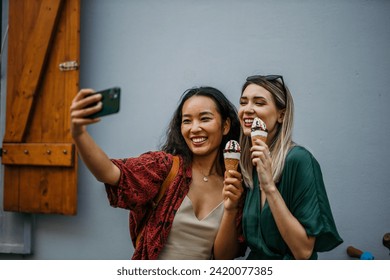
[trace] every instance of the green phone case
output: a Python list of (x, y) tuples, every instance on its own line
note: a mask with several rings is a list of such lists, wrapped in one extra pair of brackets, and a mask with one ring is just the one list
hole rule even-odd
[(102, 99), (101, 101), (103, 105), (101, 110), (99, 112), (89, 115), (88, 118), (96, 118), (112, 114), (117, 113), (119, 112), (120, 98), (121, 89), (118, 87), (114, 87), (108, 89), (96, 92), (96, 94), (100, 94), (102, 95)]

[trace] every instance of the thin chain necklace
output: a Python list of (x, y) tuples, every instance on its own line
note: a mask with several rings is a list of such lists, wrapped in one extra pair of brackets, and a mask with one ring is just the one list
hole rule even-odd
[(203, 180), (204, 182), (208, 182), (209, 178), (208, 180), (208, 177), (216, 174), (216, 172), (212, 173), (208, 174), (210, 175), (205, 175), (199, 168), (199, 172), (203, 175)]

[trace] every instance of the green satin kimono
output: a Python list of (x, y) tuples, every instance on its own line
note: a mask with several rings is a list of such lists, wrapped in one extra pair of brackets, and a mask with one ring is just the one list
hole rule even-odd
[[(311, 153), (304, 148), (299, 146), (295, 146), (289, 152), (287, 156), (283, 173), (277, 187), (287, 206), (291, 212), (299, 221), (303, 226), (309, 236), (315, 236), (316, 240), (313, 253), (310, 259), (318, 259), (317, 252), (327, 251), (331, 250), (343, 242), (337, 231), (329, 203), (324, 184), (320, 167), (318, 163)], [(244, 233), (248, 246), (251, 250), (247, 259), (294, 259), (293, 255), (286, 244), (283, 240), (278, 230), (267, 201), (262, 209), (260, 209), (261, 194), (258, 185), (257, 173), (254, 171), (254, 189), (248, 189), (243, 214), (243, 227)]]

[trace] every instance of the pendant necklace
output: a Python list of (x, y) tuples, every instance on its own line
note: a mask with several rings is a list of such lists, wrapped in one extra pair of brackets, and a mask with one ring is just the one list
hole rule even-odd
[(211, 168), (210, 173), (209, 175), (205, 175), (203, 172), (201, 167), (199, 166), (197, 166), (196, 170), (197, 168), (198, 172), (200, 172), (203, 177), (204, 178), (202, 178), (204, 182), (208, 182), (209, 181), (209, 177), (216, 174), (218, 173), (216, 171), (212, 173), (211, 174), (212, 169)]
[(203, 180), (204, 182), (208, 182), (208, 177), (213, 175), (217, 173), (211, 173), (208, 175), (203, 174), (203, 173), (204, 172), (200, 171), (203, 176)]

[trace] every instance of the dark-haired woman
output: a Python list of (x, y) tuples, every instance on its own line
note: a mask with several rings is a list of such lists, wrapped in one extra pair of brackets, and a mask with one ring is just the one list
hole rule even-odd
[[(132, 259), (232, 259), (243, 254), (243, 237), (241, 233), (241, 205), (243, 194), (240, 173), (233, 171), (226, 177), (223, 159), (223, 149), (228, 140), (238, 140), (240, 128), (236, 110), (220, 90), (210, 87), (191, 88), (184, 93), (171, 121), (166, 137), (166, 141), (160, 151), (148, 152), (137, 157), (121, 159), (110, 159), (97, 145), (86, 130), (86, 125), (98, 122), (101, 119), (91, 119), (86, 117), (101, 110), (100, 94), (91, 95), (94, 90), (86, 89), (81, 90), (74, 99), (71, 106), (71, 132), (79, 153), (86, 165), (96, 178), (105, 184), (110, 204), (114, 207), (130, 209), (130, 228), (133, 244), (137, 244)], [(138, 242), (135, 242), (140, 225), (164, 181), (171, 170), (174, 155), (180, 159), (178, 173), (146, 223)], [(98, 104), (90, 107), (94, 103)]]

